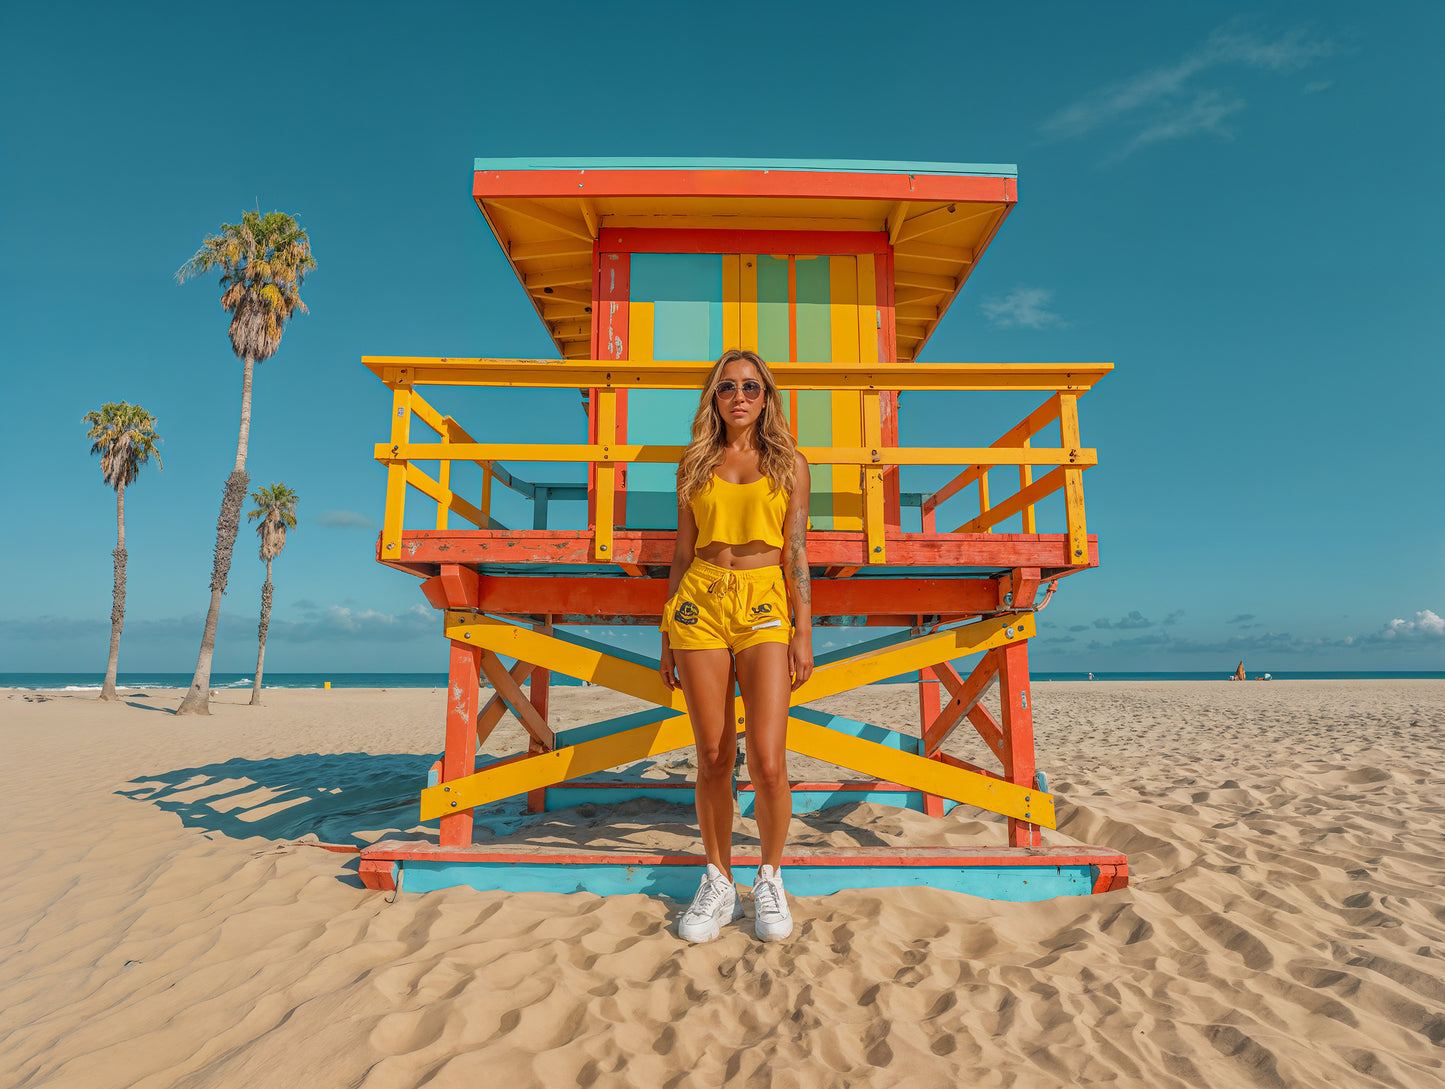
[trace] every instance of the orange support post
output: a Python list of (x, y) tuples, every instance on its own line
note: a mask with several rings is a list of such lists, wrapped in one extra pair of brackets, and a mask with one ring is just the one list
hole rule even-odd
[[(936, 719), (940, 710), (940, 684), (932, 668), (920, 669), (919, 692), (920, 722), (920, 736), (926, 735), (927, 729)], [(943, 817), (943, 800), (938, 796), (925, 793), (923, 797), (923, 808), (926, 815), (934, 817)]]
[[(482, 649), (451, 640), (445, 742), (440, 782), (446, 783), (472, 775), (475, 771), (476, 734)], [(472, 837), (473, 812), (468, 809), (440, 818), (440, 844), (446, 847), (470, 845)]]
[[(995, 652), (999, 665), (1000, 693), (1005, 777), (1014, 784), (1033, 788), (1036, 770), (1028, 660), (1027, 639), (998, 648)], [(1038, 826), (1016, 818), (1008, 818), (1009, 845), (1015, 847), (1041, 847), (1041, 834)]]

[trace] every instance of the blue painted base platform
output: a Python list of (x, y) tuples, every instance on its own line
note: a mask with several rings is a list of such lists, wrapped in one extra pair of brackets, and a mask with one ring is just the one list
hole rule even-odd
[[(1115, 851), (1085, 846), (1029, 848), (965, 847), (856, 847), (793, 853), (782, 858), (787, 886), (793, 896), (821, 896), (849, 889), (914, 886), (945, 889), (994, 900), (1023, 902), (1112, 891), (1128, 885), (1127, 859)], [(637, 893), (687, 899), (695, 893), (704, 864), (702, 856), (609, 850), (593, 851), (525, 845), (442, 847), (425, 840), (383, 840), (361, 851), (361, 878), (370, 889), (422, 892), (463, 885), (482, 890), (585, 892), (601, 895)], [(736, 855), (732, 872), (738, 884), (751, 884), (760, 860), (757, 856)]]

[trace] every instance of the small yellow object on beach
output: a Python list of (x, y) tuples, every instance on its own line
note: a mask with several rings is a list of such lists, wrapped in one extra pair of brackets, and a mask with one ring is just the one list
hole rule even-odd
[(324, 690), (330, 690), (331, 686), (331, 681), (324, 681)]

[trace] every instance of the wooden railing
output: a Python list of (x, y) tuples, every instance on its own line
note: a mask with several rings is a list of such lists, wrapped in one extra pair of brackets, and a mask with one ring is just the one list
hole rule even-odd
[[(932, 494), (909, 494), (921, 509), (923, 535), (935, 536), (938, 505), (972, 485), (977, 488), (979, 515), (951, 532), (984, 534), (1006, 519), (1020, 514), (1024, 533), (1036, 533), (1035, 505), (1053, 492), (1063, 491), (1070, 554), (1082, 565), (1089, 557), (1081, 473), (1098, 462), (1095, 450), (1080, 446), (1077, 398), (1112, 369), (1112, 364), (902, 364), (867, 373), (845, 363), (781, 363), (771, 367), (780, 388), (791, 390), (855, 390), (863, 399), (863, 445), (856, 447), (800, 447), (811, 465), (858, 465), (862, 474), (863, 527), (869, 564), (886, 563), (885, 474), (891, 467), (933, 465), (964, 467), (948, 484)], [(493, 481), (534, 500), (534, 527), (545, 528), (548, 499), (583, 499), (588, 491), (580, 484), (536, 484), (518, 479), (504, 468), (502, 461), (585, 463), (595, 466), (594, 560), (612, 562), (616, 474), (620, 465), (677, 462), (685, 447), (600, 442), (575, 444), (479, 442), (451, 417), (442, 414), (418, 392), (421, 386), (560, 388), (591, 389), (598, 436), (615, 435), (619, 389), (698, 389), (711, 365), (707, 362), (478, 359), (367, 357), (362, 361), (392, 390), (391, 441), (375, 445), (375, 458), (389, 469), (381, 554), (396, 553), (401, 543), (407, 489), (413, 487), (437, 503), (437, 528), (445, 529), (451, 511), (482, 529), (502, 528), (491, 515)], [(1050, 395), (1039, 407), (988, 447), (885, 447), (882, 438), (882, 393), (894, 391), (1041, 392)], [(480, 499), (476, 504), (455, 493), (450, 482), (454, 461), (475, 462), (483, 471)], [(995, 503), (989, 489), (989, 471), (1000, 468), (1016, 468), (1019, 489)], [(435, 432), (439, 442), (412, 442), (413, 418)], [(1033, 445), (1040, 432), (1058, 422), (1058, 447)], [(436, 478), (415, 465), (419, 460), (439, 463)], [(1035, 481), (1034, 468), (1049, 470)]]

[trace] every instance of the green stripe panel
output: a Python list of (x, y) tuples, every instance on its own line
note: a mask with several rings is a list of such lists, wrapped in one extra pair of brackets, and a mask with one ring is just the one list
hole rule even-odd
[[(830, 260), (824, 256), (796, 259), (796, 310), (798, 359), (804, 361), (832, 361), (830, 273)], [(799, 395), (799, 442), (803, 445), (831, 446), (831, 397), (824, 391), (802, 391)], [(825, 466), (813, 467), (809, 509), (813, 528), (823, 530), (834, 528), (831, 473)]]
[(768, 363), (789, 361), (788, 266), (787, 258), (763, 255), (757, 258), (758, 352)]

